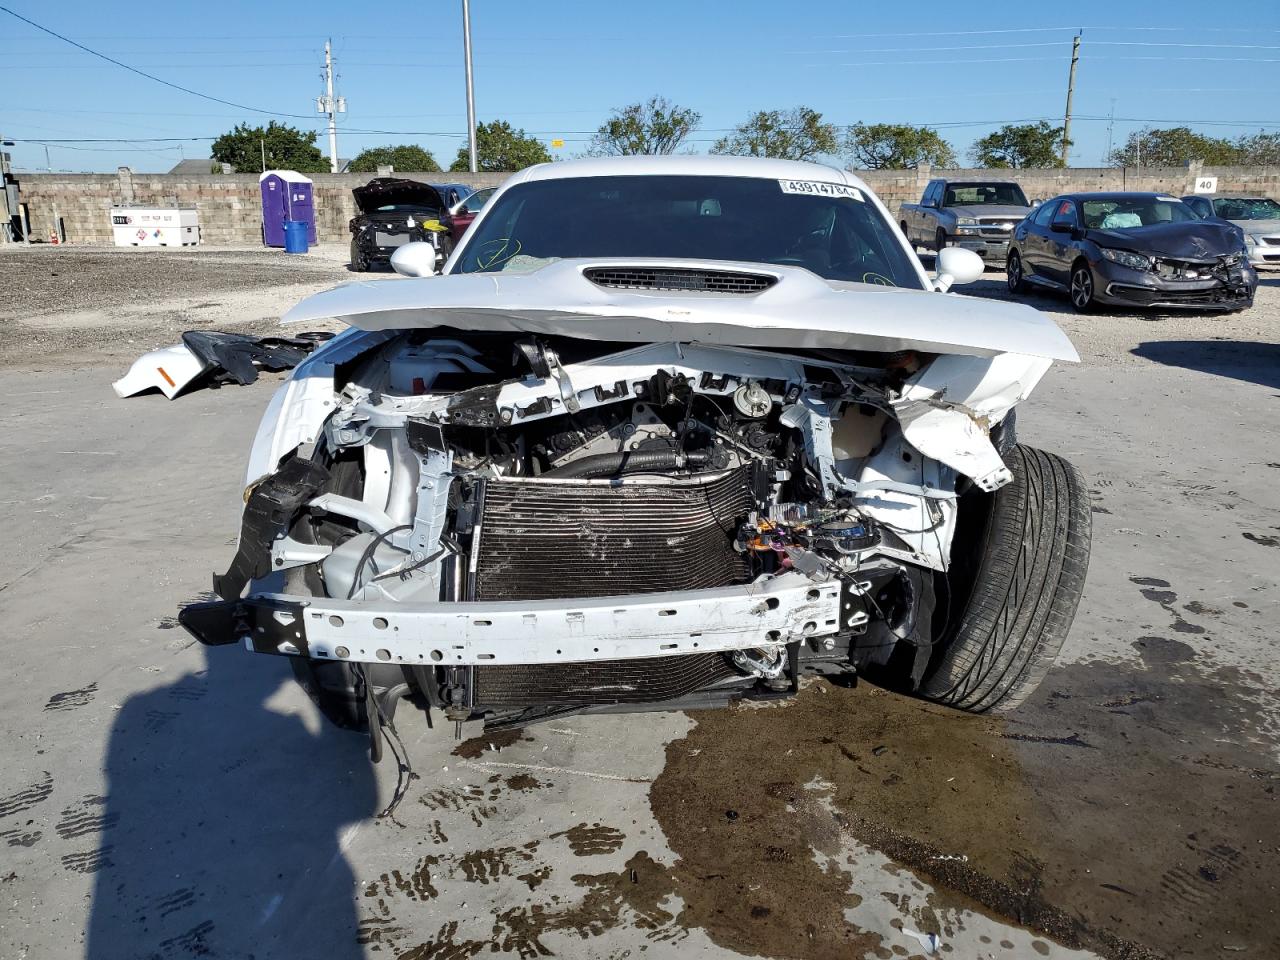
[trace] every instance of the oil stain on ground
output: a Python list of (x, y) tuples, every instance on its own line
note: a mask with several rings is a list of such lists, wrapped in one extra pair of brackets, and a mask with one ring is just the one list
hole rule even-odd
[(1243, 670), (1215, 667), (1182, 641), (1150, 636), (1135, 642), (1140, 667), (1094, 662), (1052, 670), (1039, 695), (1006, 720), (967, 716), (865, 685), (850, 690), (815, 682), (788, 705), (772, 709), (737, 708), (691, 715), (696, 725), (685, 738), (668, 745), (666, 768), (651, 788), (652, 809), (676, 855), (674, 889), (685, 902), (679, 925), (702, 927), (722, 947), (785, 958), (857, 955), (843, 912), (854, 905), (848, 873), (837, 854), (842, 833), (853, 837), (936, 883), (944, 905), (973, 908), (1111, 958), (1220, 957), (1224, 948), (1263, 957), (1280, 939), (1274, 859), (1280, 851), (1279, 768), (1268, 758), (1258, 727), (1265, 721), (1257, 704), (1276, 695)]

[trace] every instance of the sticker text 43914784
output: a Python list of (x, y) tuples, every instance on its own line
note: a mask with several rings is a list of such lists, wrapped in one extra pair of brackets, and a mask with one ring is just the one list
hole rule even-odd
[(864, 199), (860, 190), (849, 185), (820, 181), (779, 179), (779, 184), (783, 193), (798, 194), (828, 197), (845, 197), (860, 201)]

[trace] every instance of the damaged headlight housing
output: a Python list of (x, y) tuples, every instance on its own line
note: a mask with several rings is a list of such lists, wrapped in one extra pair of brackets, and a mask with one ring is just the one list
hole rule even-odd
[(1102, 248), (1101, 253), (1104, 258), (1125, 267), (1136, 270), (1150, 270), (1153, 260), (1149, 257), (1128, 251), (1107, 248)]

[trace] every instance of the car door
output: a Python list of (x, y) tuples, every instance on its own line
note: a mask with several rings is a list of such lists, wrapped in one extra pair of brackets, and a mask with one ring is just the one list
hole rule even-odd
[(1075, 237), (1079, 231), (1079, 221), (1077, 205), (1073, 200), (1063, 198), (1059, 201), (1050, 220), (1044, 259), (1044, 277), (1063, 285), (1067, 284), (1071, 266), (1077, 254), (1077, 249)]
[(917, 225), (917, 239), (922, 243), (927, 245), (934, 242), (945, 185), (944, 181), (936, 180), (931, 182), (925, 197), (926, 204), (919, 212), (919, 219)]
[(1061, 198), (1054, 198), (1042, 204), (1017, 228), (1015, 236), (1023, 264), (1024, 275), (1043, 278), (1049, 239), (1049, 222)]

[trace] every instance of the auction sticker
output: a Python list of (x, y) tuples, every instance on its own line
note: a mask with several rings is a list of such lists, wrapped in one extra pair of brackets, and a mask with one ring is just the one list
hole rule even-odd
[(821, 181), (780, 179), (778, 182), (783, 193), (831, 197), (846, 197), (860, 201), (864, 199), (861, 191), (854, 187), (848, 185)]

